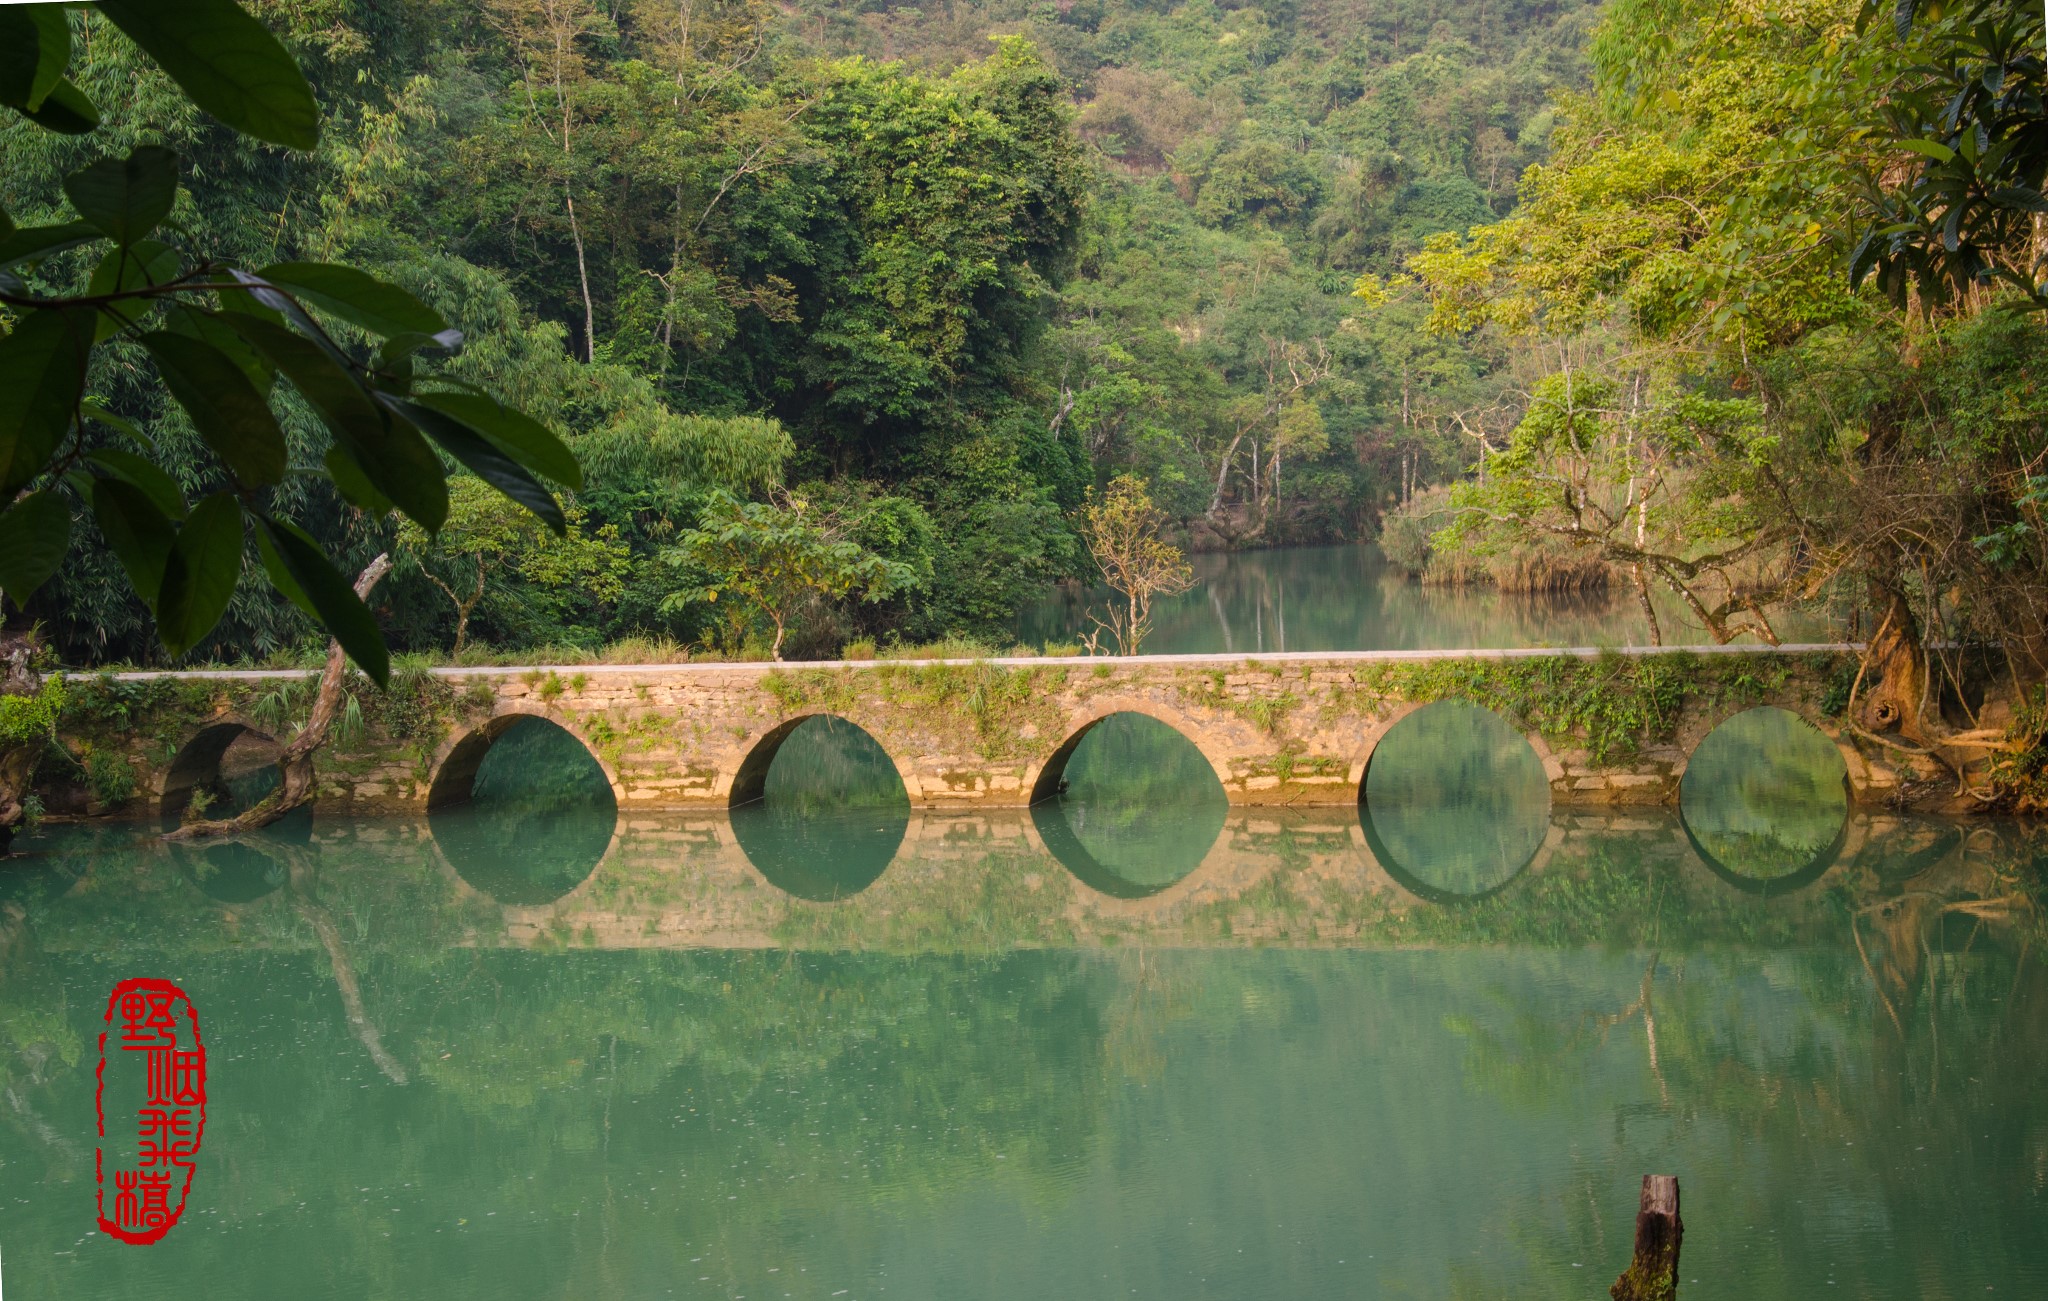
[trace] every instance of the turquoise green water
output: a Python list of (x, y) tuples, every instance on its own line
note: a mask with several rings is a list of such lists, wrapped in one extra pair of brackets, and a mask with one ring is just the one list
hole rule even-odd
[[(1155, 628), (1142, 649), (1152, 653), (1238, 653), (1281, 651), (1434, 649), (1483, 647), (1648, 645), (1650, 629), (1628, 594), (1551, 596), (1504, 594), (1489, 588), (1425, 587), (1390, 568), (1372, 544), (1197, 554), (1191, 558), (1198, 582), (1188, 593), (1159, 602), (1154, 609)], [(1090, 626), (1086, 610), (1105, 601), (1107, 592), (1063, 588), (1026, 607), (1017, 621), (1018, 639), (1030, 645), (1077, 640)], [(1660, 594), (1655, 600), (1666, 645), (1699, 645), (1712, 641), (1676, 599)], [(1817, 615), (1793, 613), (1778, 628), (1786, 640), (1835, 640), (1840, 632)]]
[(1850, 810), (1845, 769), (1834, 744), (1796, 714), (1767, 707), (1745, 711), (1718, 726), (1691, 755), (1681, 786), (1681, 805), (1687, 827), (1708, 857), (1746, 877), (1779, 879), (1793, 876), (1816, 866), (1840, 833)]
[[(203, 849), (234, 860), (208, 876), (137, 828), (48, 828), (0, 871), (0, 1257), (9, 1298), (222, 1297), (1152, 1298), (1599, 1297), (1626, 1261), (1640, 1175), (1675, 1171), (1685, 1192), (1684, 1298), (1906, 1297), (2047, 1293), (2048, 981), (2042, 962), (2043, 828), (1990, 820), (1963, 826), (1854, 811), (1830, 829), (1796, 801), (1778, 838), (1796, 847), (1827, 831), (1821, 874), (1801, 881), (1775, 861), (1707, 862), (1710, 840), (1735, 857), (1776, 808), (1732, 772), (1688, 774), (1687, 811), (1595, 816), (1534, 809), (1512, 748), (1454, 712), (1417, 716), (1376, 754), (1365, 808), (1208, 811), (1198, 798), (1163, 819), (1097, 819), (1162, 771), (1199, 788), (1163, 737), (1121, 724), (1074, 754), (1066, 801), (1032, 814), (926, 815), (899, 804), (856, 733), (823, 727), (786, 746), (759, 810), (815, 829), (762, 842), (744, 816), (623, 814), (545, 731), (487, 757), (467, 821), (315, 821), (306, 836)], [(93, 1042), (109, 988), (134, 974), (175, 979), (193, 996), (211, 1049), (209, 1122), (187, 1217), (155, 1248), (124, 1247), (93, 1229)], [(1100, 888), (1069, 868), (1040, 829), (1055, 816), (1136, 888)], [(879, 871), (836, 872), (877, 852), (847, 827), (897, 838)]]
[(1066, 760), (1057, 791), (1034, 808), (1034, 825), (1049, 852), (1090, 888), (1118, 897), (1141, 898), (1158, 892), (1194, 873), (1218, 838), (1228, 812), (1227, 798), (1211, 767), (1192, 743), (1166, 725), (1144, 715), (1117, 712), (1087, 730)]
[(853, 895), (874, 882), (896, 856), (909, 821), (910, 803), (900, 777), (881, 746), (859, 728), (836, 717), (820, 716), (804, 720), (779, 749), (767, 774), (762, 799), (731, 811), (732, 830), (752, 864), (772, 883), (791, 895), (821, 903)]
[(1423, 707), (1396, 724), (1376, 747), (1365, 778), (1361, 820), (1377, 857), (1413, 891), (1440, 902), (1481, 896), (1501, 887), (1530, 865), (1549, 833), (1548, 783), (1541, 763), (1522, 736), (1496, 715), (1463, 701), (1442, 701)]

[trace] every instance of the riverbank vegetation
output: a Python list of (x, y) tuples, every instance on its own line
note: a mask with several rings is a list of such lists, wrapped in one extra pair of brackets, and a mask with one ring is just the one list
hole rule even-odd
[(2048, 538), (2042, 531), (2048, 416), (2032, 376), (2048, 351), (2040, 219), (2048, 160), (2040, 15), (1991, 4), (1888, 10), (1824, 0), (1754, 11), (1680, 0), (1634, 0), (1609, 7), (1591, 47), (1592, 89), (1565, 99), (1551, 159), (1524, 174), (1518, 211), (1502, 221), (1431, 239), (1392, 282), (1366, 276), (1356, 290), (1369, 309), (1426, 306), (1433, 335), (1495, 334), (1529, 378), (1519, 419), (1442, 501), (1420, 503), (1395, 536), (1427, 535), (1426, 567), (1474, 566), (1560, 544), (1610, 570), (1635, 593), (1655, 635), (1652, 590), (1671, 592), (1716, 639), (1780, 640), (1775, 623), (1791, 605), (1829, 596), (1861, 606), (1872, 651), (1847, 707), (1848, 726), (1870, 743), (1936, 765), (1983, 800), (2038, 799), (1986, 779), (2003, 756), (2039, 747), (2039, 730), (2013, 726), (2048, 667)]
[[(1079, 527), (1086, 493), (1125, 473), (1142, 477), (1180, 542), (1200, 546), (1357, 537), (1385, 498), (1456, 467), (1436, 398), (1489, 382), (1486, 349), (1423, 337), (1410, 323), (1347, 322), (1357, 273), (1392, 270), (1427, 237), (1509, 211), (1518, 169), (1544, 153), (1553, 91), (1576, 78), (1590, 10), (1574, 4), (1506, 4), (1453, 24), (1420, 4), (1286, 11), (1091, 3), (1051, 12), (1008, 2), (874, 13), (826, 0), (783, 10), (744, 1), (515, 0), (252, 3), (305, 70), (318, 100), (318, 146), (295, 155), (231, 132), (182, 101), (161, 69), (92, 9), (70, 11), (73, 81), (101, 105), (95, 152), (164, 144), (184, 159), (172, 219), (178, 244), (224, 263), (345, 262), (409, 292), (465, 337), (447, 372), (490, 388), (565, 437), (586, 480), (563, 500), (571, 538), (556, 544), (455, 481), (456, 528), (430, 546), (408, 534), (376, 610), (394, 649), (734, 640), (708, 575), (660, 562), (721, 493), (758, 503), (787, 490), (846, 526), (848, 540), (911, 575), (884, 599), (812, 599), (788, 633), (792, 654), (829, 654), (847, 640), (1001, 639), (1019, 604), (1052, 580), (1093, 576)], [(26, 610), (68, 663), (163, 660), (151, 607), (131, 593), (98, 519), (72, 501), (76, 552)], [(139, 430), (182, 494), (196, 500), (231, 486), (195, 452), (199, 430), (148, 380), (153, 363), (118, 332), (87, 390), (116, 423), (87, 423), (88, 450), (136, 451), (121, 431)], [(326, 483), (290, 474), (264, 501), (351, 572), (400, 541), (392, 524)], [(18, 122), (0, 129), (0, 201), (22, 227), (63, 217), (63, 182), (88, 147)], [(261, 581), (243, 581), (191, 658), (265, 657), (302, 643), (309, 624)], [(318, 411), (276, 387), (292, 465), (321, 463)], [(28, 268), (38, 289), (84, 285), (91, 265), (61, 248)]]
[[(1418, 0), (1234, 7), (1085, 0), (1048, 10), (1007, 0), (873, 12), (835, 0), (533, 0), (249, 3), (308, 73), (318, 114), (280, 150), (201, 115), (101, 12), (68, 10), (72, 80), (103, 117), (87, 145), (18, 120), (0, 128), (0, 199), (19, 228), (64, 218), (88, 152), (182, 160), (157, 228), (208, 265), (359, 267), (464, 340), (441, 382), (481, 385), (559, 435), (576, 464), (534, 468), (538, 527), (461, 472), (402, 535), (384, 500), (407, 485), (333, 469), (320, 402), (273, 385), (287, 466), (257, 483), (194, 452), (211, 436), (146, 342), (112, 319), (88, 372), (76, 451), (143, 496), (191, 507), (200, 542), (231, 551), (230, 493), (353, 571), (392, 551), (375, 615), (395, 650), (493, 656), (515, 647), (673, 646), (807, 657), (960, 638), (1002, 646), (1021, 603), (1053, 581), (1095, 579), (1088, 501), (1139, 483), (1172, 545), (1197, 548), (1355, 537), (1378, 528), (1398, 560), (1426, 579), (1552, 592), (1618, 587), (1661, 637), (1658, 593), (1718, 638), (1777, 641), (1787, 608), (1823, 601), (1874, 646), (1845, 716), (1872, 744), (1955, 770), (2006, 763), (2048, 662), (2048, 447), (2032, 375), (2048, 339), (2035, 280), (2048, 145), (2038, 16), (1984, 3), (1881, 14), (1856, 0), (1800, 0), (1763, 14), (1686, 0), (1521, 0), (1442, 13)], [(160, 662), (164, 607), (133, 595), (137, 547), (53, 470), (35, 509), (68, 511), (76, 549), (21, 612), (69, 663)], [(312, 625), (256, 574), (260, 551), (244, 542), (244, 582), (204, 594), (226, 612), (210, 634), (182, 595), (172, 648), (196, 661), (297, 655)], [(37, 293), (90, 288), (89, 255), (53, 245), (19, 271)], [(308, 300), (351, 347), (392, 323), (313, 286)], [(732, 576), (794, 540), (807, 558), (773, 596)]]

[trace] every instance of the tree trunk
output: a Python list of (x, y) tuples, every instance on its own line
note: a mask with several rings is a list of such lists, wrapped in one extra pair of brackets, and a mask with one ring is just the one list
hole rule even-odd
[(1925, 729), (1920, 715), (1927, 688), (1927, 670), (1917, 621), (1904, 592), (1880, 589), (1873, 591), (1873, 606), (1885, 606), (1877, 630), (1863, 652), (1866, 675), (1877, 679), (1862, 702), (1860, 724), (1868, 731), (1879, 733), (1894, 732), (1912, 741), (1923, 740)]
[(1678, 1269), (1683, 1227), (1679, 1212), (1679, 1187), (1675, 1175), (1645, 1175), (1642, 1182), (1632, 1263), (1609, 1290), (1613, 1301), (1674, 1301), (1677, 1295)]
[(586, 350), (585, 354), (586, 362), (594, 363), (594, 305), (587, 267), (584, 244), (574, 206), (572, 194), (568, 193), (565, 182), (565, 199), (578, 266), (580, 284), (585, 312)]
[(458, 622), (451, 655), (459, 655), (466, 644), (467, 627), (474, 610), (480, 602), (484, 593), (487, 569), (485, 557), (480, 554), (477, 558), (477, 579), (475, 587), (468, 599), (456, 602), (458, 611)]
[(404, 1085), (409, 1081), (408, 1073), (382, 1044), (378, 1029), (367, 1013), (352, 960), (327, 909), (314, 899), (311, 892), (311, 872), (304, 863), (295, 861), (289, 867), (289, 893), (296, 911), (312, 928), (328, 954), (338, 994), (351, 1029), (382, 1073), (395, 1084)]
[(1652, 646), (1662, 646), (1661, 629), (1655, 612), (1647, 579), (1642, 565), (1638, 563), (1632, 566), (1632, 576), (1640, 607), (1648, 625)]
[(1246, 431), (1240, 429), (1224, 454), (1207, 514), (1212, 519), (1220, 511), (1229, 473), (1240, 445), (1246, 436)]
[[(266, 826), (313, 799), (317, 786), (314, 756), (326, 742), (335, 716), (339, 713), (347, 669), (347, 657), (339, 642), (331, 640), (315, 703), (306, 723), (285, 747), (278, 761), (280, 784), (270, 796), (232, 819), (190, 821), (164, 836), (167, 841), (242, 834)], [(388, 554), (379, 554), (359, 575), (353, 587), (359, 599), (365, 599), (391, 567)]]

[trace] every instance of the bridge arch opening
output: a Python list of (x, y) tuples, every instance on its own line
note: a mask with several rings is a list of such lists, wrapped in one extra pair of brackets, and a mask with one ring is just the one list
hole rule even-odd
[[(180, 748), (166, 774), (159, 804), (159, 821), (165, 831), (174, 829), (190, 816), (217, 819), (232, 817), (254, 806), (278, 787), (283, 779), (278, 763), (284, 747), (270, 735), (238, 722), (221, 722), (201, 729)], [(303, 842), (311, 837), (312, 807), (305, 804), (263, 830), (265, 836)]]
[(910, 798), (897, 766), (877, 741), (858, 725), (834, 714), (811, 714), (783, 722), (756, 743), (742, 763), (732, 786), (729, 817), (743, 853), (768, 882), (794, 898), (829, 903), (859, 893), (879, 878), (896, 856), (909, 826)]
[(1229, 799), (1211, 764), (1189, 738), (1164, 722), (1135, 711), (1119, 711), (1091, 721), (1066, 739), (1045, 765), (1031, 790), (1033, 821), (1046, 848), (1083, 884), (1110, 897), (1133, 899), (1158, 894), (1190, 875), (1203, 862), (1223, 830)]
[(1836, 744), (1798, 714), (1764, 705), (1727, 718), (1704, 738), (1689, 757), (1680, 784), (1680, 821), (1690, 844), (1710, 869), (1734, 886), (1753, 893), (1780, 894), (1819, 880), (1840, 856), (1849, 828), (1848, 772)]
[(1466, 701), (1444, 700), (1419, 708), (1392, 727), (1373, 750), (1359, 789), (1359, 816), (1368, 845), (1380, 864), (1400, 886), (1423, 899), (1439, 903), (1472, 902), (1504, 889), (1534, 861), (1549, 833), (1551, 795), (1545, 768), (1526, 737), (1492, 711)]
[(561, 899), (588, 879), (609, 848), (617, 826), (617, 799), (603, 766), (578, 737), (550, 720), (530, 715), (514, 714), (495, 717), (463, 737), (452, 749), (434, 778), (428, 797), (429, 830), (450, 865), (466, 883), (502, 904), (537, 907)]

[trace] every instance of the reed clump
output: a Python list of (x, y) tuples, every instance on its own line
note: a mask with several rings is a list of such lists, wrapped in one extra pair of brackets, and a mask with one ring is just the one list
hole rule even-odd
[(1387, 559), (1411, 578), (1430, 585), (1455, 586), (1490, 585), (1501, 591), (1522, 594), (1596, 594), (1607, 592), (1614, 578), (1612, 566), (1591, 551), (1554, 540), (1520, 544), (1508, 550), (1481, 550), (1442, 544), (1455, 516), (1448, 487), (1425, 489), (1383, 518), (1380, 545)]

